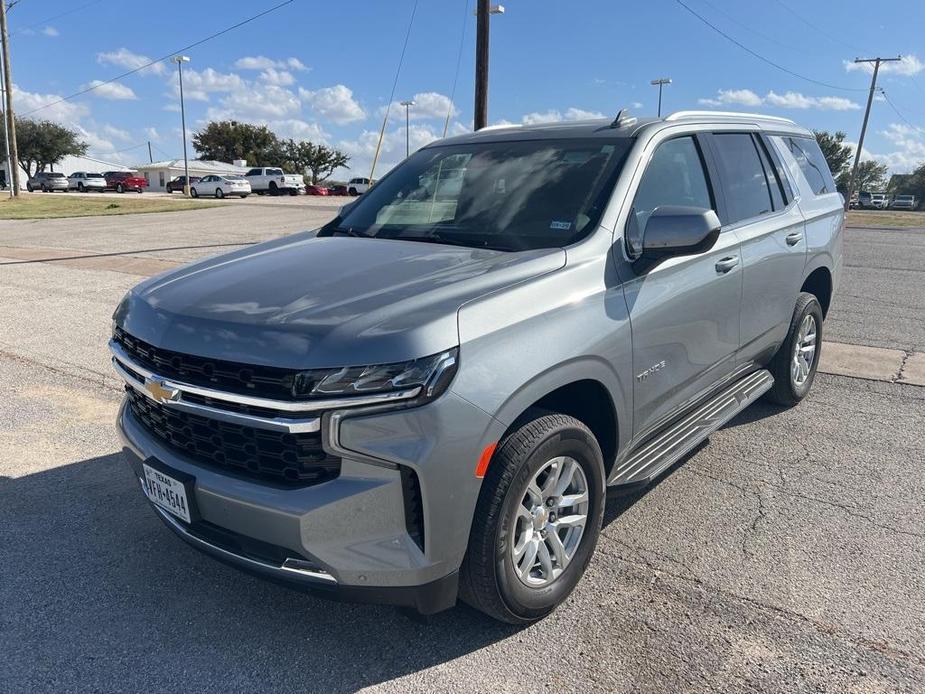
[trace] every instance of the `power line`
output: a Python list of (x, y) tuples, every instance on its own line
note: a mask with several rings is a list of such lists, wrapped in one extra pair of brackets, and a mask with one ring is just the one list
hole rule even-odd
[(715, 11), (725, 16), (727, 19), (743, 29), (767, 41), (787, 50), (804, 51), (804, 49), (784, 43), (764, 33), (752, 28), (743, 22), (734, 17), (731, 13), (715, 5), (708, 0), (701, 0), (701, 2)]
[(453, 100), (455, 96), (464, 45), (466, 29), (468, 22), (468, 14), (469, 0), (465, 0), (462, 26), (455, 70), (450, 97), (450, 102), (444, 126), (443, 135), (444, 139), (446, 136), (453, 109)]
[(20, 33), (22, 32), (40, 25), (46, 24), (71, 14), (85, 9), (96, 4), (98, 4), (103, 0), (91, 0), (91, 1), (79, 6), (60, 13), (34, 23), (15, 28), (13, 33)]
[(835, 43), (837, 43), (854, 51), (865, 53), (865, 50), (847, 42), (830, 34), (826, 31), (808, 20), (795, 10), (781, 0), (776, 0), (777, 3), (799, 20), (822, 36)]
[(415, 0), (410, 17), (393, 83), (386, 109), (377, 145), (372, 164), (370, 176), (370, 185), (373, 182), (375, 169), (380, 152), (385, 130), (394, 96), (404, 59), (418, 5), (418, 0)]
[(714, 31), (738, 47), (756, 58), (780, 71), (804, 81), (828, 88), (842, 91), (855, 92), (862, 92), (867, 90), (861, 88), (853, 88), (835, 85), (808, 77), (791, 70), (771, 60), (751, 49), (716, 26), (689, 6), (682, 0), (675, 0), (677, 4)]
[(296, 0), (286, 0), (259, 13), (186, 46), (176, 49), (165, 55), (107, 80), (98, 83), (74, 93), (40, 106), (21, 115), (25, 116), (70, 100), (87, 93), (141, 71), (155, 64), (169, 59), (176, 54), (186, 52), (205, 43), (254, 21), (281, 8), (294, 2)]
[(911, 123), (902, 113), (881, 87), (879, 91), (886, 102), (896, 114), (904, 123), (918, 132), (922, 132), (924, 129)]

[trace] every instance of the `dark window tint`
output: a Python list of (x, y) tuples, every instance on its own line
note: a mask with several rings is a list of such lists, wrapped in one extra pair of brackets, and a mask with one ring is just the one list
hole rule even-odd
[(767, 152), (762, 142), (756, 138), (755, 141), (761, 162), (766, 174), (766, 178), (768, 183), (772, 200), (774, 210), (781, 210), (785, 205), (782, 188), (775, 168), (771, 163)]
[(250, 170), (244, 175), (249, 176), (257, 176), (262, 175), (263, 171), (263, 170), (259, 168), (255, 168)]
[(723, 173), (723, 182), (727, 206), (726, 219), (721, 220), (725, 224), (731, 224), (765, 214), (772, 210), (771, 196), (767, 179), (754, 141), (750, 133), (722, 133), (714, 136), (719, 164)]
[(836, 192), (835, 182), (817, 142), (814, 138), (794, 137), (783, 138), (785, 144), (796, 159), (802, 172), (814, 193), (818, 195)]
[(655, 209), (662, 206), (680, 205), (709, 209), (714, 208), (701, 156), (693, 137), (682, 137), (670, 140), (660, 145), (653, 155), (644, 173), (635, 197), (626, 232), (628, 254), (633, 258), (642, 252), (642, 238), (647, 220)]

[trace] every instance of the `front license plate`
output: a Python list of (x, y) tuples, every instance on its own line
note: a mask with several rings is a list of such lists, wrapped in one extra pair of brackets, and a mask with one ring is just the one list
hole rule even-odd
[(185, 487), (183, 483), (143, 463), (144, 476), (143, 485), (145, 494), (153, 503), (188, 523), (192, 521)]

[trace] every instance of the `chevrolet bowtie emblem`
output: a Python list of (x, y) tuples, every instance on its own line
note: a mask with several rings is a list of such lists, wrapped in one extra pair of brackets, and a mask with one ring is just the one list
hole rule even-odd
[(145, 378), (144, 386), (147, 393), (155, 402), (162, 404), (178, 400), (180, 393), (178, 389), (167, 387), (164, 381), (154, 378)]

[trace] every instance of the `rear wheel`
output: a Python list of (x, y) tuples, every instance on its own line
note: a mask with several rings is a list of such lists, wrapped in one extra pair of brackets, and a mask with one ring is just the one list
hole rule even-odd
[(603, 457), (597, 440), (583, 423), (569, 415), (536, 413), (503, 440), (493, 456), (478, 500), (468, 548), (461, 570), (460, 594), (463, 600), (496, 619), (515, 624), (527, 624), (545, 617), (566, 599), (580, 579), (593, 553), (600, 530), (604, 503)]
[(192, 198), (198, 198), (199, 196), (198, 191), (194, 188), (190, 188), (190, 194)]
[(765, 397), (779, 405), (792, 406), (800, 402), (808, 393), (813, 383), (821, 352), (823, 316), (821, 307), (816, 297), (809, 293), (804, 292), (799, 294), (786, 338), (768, 366), (776, 381)]
[(215, 195), (216, 198), (221, 199), (224, 197), (224, 193), (222, 189), (220, 188), (216, 188)]
[(279, 191), (278, 188), (277, 184), (274, 182), (270, 182), (269, 187), (269, 194), (273, 196), (277, 195)]
[(48, 192), (48, 188), (47, 188), (46, 184), (42, 183), (41, 186), (41, 192), (46, 193)]

